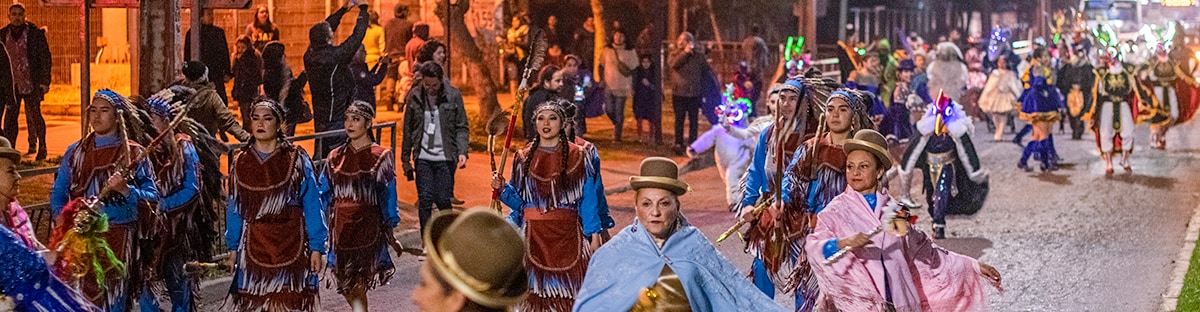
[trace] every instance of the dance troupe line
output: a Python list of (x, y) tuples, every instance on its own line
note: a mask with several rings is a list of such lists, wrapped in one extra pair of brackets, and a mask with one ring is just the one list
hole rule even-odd
[[(1011, 47), (1006, 29), (994, 31), (986, 53), (972, 47), (965, 57), (954, 43), (939, 43), (930, 57), (919, 42), (907, 42), (896, 52), (884, 41), (863, 49), (861, 44), (841, 43), (856, 67), (844, 85), (811, 69), (795, 69), (773, 87), (756, 119), (745, 105), (729, 99), (721, 108), (722, 122), (688, 149), (691, 154), (715, 147), (734, 226), (714, 241), (740, 236), (753, 260), (748, 276), (732, 265), (684, 215), (678, 199), (691, 191), (674, 160), (653, 156), (642, 161), (639, 174), (629, 177), (637, 218), (615, 234), (600, 172), (601, 159), (596, 146), (576, 135), (576, 105), (553, 96), (531, 108), (531, 141), (513, 153), (511, 171), (495, 167), (491, 185), (508, 214), (487, 208), (421, 215), (424, 260), (412, 301), (421, 311), (720, 311), (785, 310), (772, 300), (777, 294), (794, 296), (796, 311), (986, 311), (988, 286), (1001, 289), (1001, 274), (992, 266), (939, 247), (934, 241), (945, 237), (948, 215), (978, 213), (988, 196), (988, 174), (972, 145), (973, 120), (989, 121), (998, 141), (1013, 116), (1029, 122), (1034, 139), (1024, 146), (1017, 168), (1029, 171), (1028, 157), (1040, 161), (1042, 172), (1059, 169), (1051, 132), (1054, 121), (1069, 120), (1073, 139), (1080, 139), (1085, 121), (1097, 135), (1097, 145), (1110, 173), (1114, 158), (1128, 172), (1135, 124), (1151, 123), (1153, 148), (1164, 149), (1167, 129), (1190, 120), (1196, 109), (1196, 61), (1179, 38), (1159, 44), (1143, 63), (1103, 32), (1089, 33), (1079, 28), (1051, 46), (1039, 40), (1024, 62)], [(232, 283), (221, 309), (241, 311), (318, 311), (320, 285), (337, 290), (354, 310), (367, 310), (366, 292), (389, 283), (396, 272), (389, 249), (408, 252), (391, 234), (399, 222), (395, 154), (371, 137), (376, 108), (362, 101), (351, 102), (344, 115), (347, 141), (329, 152), (324, 166), (314, 166), (307, 152), (284, 137), (286, 108), (264, 97), (249, 108), (249, 143), (233, 152), (227, 179), (216, 169), (227, 147), (187, 114), (199, 106), (195, 89), (176, 84), (144, 99), (131, 99), (106, 89), (96, 92), (87, 110), (92, 131), (66, 150), (54, 181), (50, 206), (54, 224), (48, 244), (39, 243), (16, 197), (16, 165), (22, 155), (0, 138), (0, 199), (8, 202), (0, 219), (0, 310), (59, 311), (197, 310), (198, 274), (211, 266), (232, 270)], [(407, 172), (411, 160), (432, 152), (449, 159), (466, 154), (465, 140), (428, 135), (455, 148), (433, 151), (407, 141), (401, 157)], [(928, 232), (914, 227), (920, 205), (911, 200), (911, 182), (919, 168), (932, 226)], [(433, 75), (409, 97), (435, 99), (441, 78)], [(213, 245), (223, 234), (228, 263), (214, 263)], [(440, 133), (442, 124), (419, 122), (413, 126), (434, 126), (420, 133)], [(213, 230), (224, 210), (225, 233)], [(427, 111), (425, 118), (457, 119)]]

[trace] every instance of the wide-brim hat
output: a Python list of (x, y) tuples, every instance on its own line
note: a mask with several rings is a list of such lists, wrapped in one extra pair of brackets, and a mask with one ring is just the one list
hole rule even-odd
[(14, 163), (19, 163), (21, 159), (22, 155), (19, 151), (13, 148), (12, 143), (5, 138), (0, 136), (0, 157), (7, 158), (11, 159)]
[(868, 152), (874, 155), (881, 163), (880, 168), (890, 168), (893, 163), (888, 152), (888, 147), (886, 139), (878, 131), (867, 129), (856, 131), (854, 137), (845, 141), (843, 146), (844, 152), (848, 155), (855, 150), (860, 150)]
[(654, 188), (663, 189), (671, 192), (677, 196), (685, 194), (690, 190), (690, 186), (678, 179), (678, 166), (676, 162), (668, 158), (660, 157), (650, 157), (643, 160), (640, 167), (640, 175), (629, 177), (631, 187), (636, 190), (643, 188)]
[(434, 271), (456, 290), (464, 295), (471, 301), (487, 307), (498, 308), (507, 308), (524, 300), (528, 290), (528, 276), (524, 266), (525, 244), (519, 233), (501, 217), (494, 212), (484, 209), (472, 209), (461, 213), (450, 211), (436, 214), (428, 223), (425, 230), (424, 240), (428, 255), (427, 259)]

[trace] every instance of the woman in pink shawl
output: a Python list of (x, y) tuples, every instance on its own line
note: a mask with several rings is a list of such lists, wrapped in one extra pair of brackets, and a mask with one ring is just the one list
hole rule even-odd
[[(845, 141), (847, 190), (833, 199), (817, 216), (817, 225), (804, 244), (825, 298), (819, 300), (817, 310), (866, 311), (986, 311), (987, 303), (984, 293), (984, 278), (999, 290), (1000, 275), (994, 268), (969, 257), (954, 253), (934, 245), (926, 235), (918, 230), (896, 231), (875, 235), (870, 234), (883, 223), (895, 221), (895, 215), (906, 216), (907, 210), (894, 214), (899, 208), (881, 187), (879, 181), (891, 164), (885, 139), (877, 131), (863, 130)], [(850, 250), (840, 258), (835, 257), (839, 250)], [(830, 264), (819, 264), (831, 260)]]

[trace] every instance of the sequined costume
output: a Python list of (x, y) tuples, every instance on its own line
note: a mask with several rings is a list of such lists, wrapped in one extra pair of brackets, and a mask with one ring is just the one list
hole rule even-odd
[(315, 310), (318, 306), (318, 277), (310, 266), (310, 252), (325, 254), (327, 230), (324, 220), (324, 207), (309, 156), (302, 148), (280, 140), (275, 151), (268, 154), (257, 151), (252, 144), (239, 149), (234, 156), (229, 177), (229, 197), (226, 215), (227, 225), (225, 236), (227, 248), (236, 252), (236, 264), (226, 305), (232, 304), (232, 309), (243, 311), (275, 310)]
[(530, 289), (528, 298), (517, 310), (532, 311), (569, 311), (582, 284), (592, 252), (590, 242), (591, 236), (615, 225), (604, 202), (603, 186), (599, 171), (600, 159), (595, 147), (589, 143), (581, 145), (560, 140), (560, 145), (552, 148), (538, 146), (537, 140), (516, 153), (513, 160), (511, 179), (504, 187), (500, 195), (501, 201), (511, 209), (509, 220), (523, 229), (528, 248), (526, 267), (529, 273)]
[(1091, 127), (1096, 134), (1097, 144), (1102, 156), (1106, 161), (1110, 171), (1112, 157), (1116, 154), (1123, 154), (1127, 162), (1128, 155), (1132, 152), (1134, 138), (1133, 133), (1138, 110), (1137, 108), (1140, 97), (1138, 83), (1131, 73), (1133, 67), (1117, 63), (1112, 66), (1097, 69), (1096, 74), (1097, 78), (1093, 90), (1095, 103), (1088, 115), (1093, 123)]
[(388, 240), (392, 239), (391, 231), (400, 221), (397, 203), (395, 161), (392, 151), (376, 144), (357, 149), (347, 143), (333, 150), (328, 157), (328, 163), (319, 180), (330, 215), (330, 241), (329, 264), (336, 278), (338, 292), (342, 293), (360, 287), (368, 290), (387, 284), (396, 269), (388, 252)]
[[(1166, 143), (1165, 138), (1167, 131), (1182, 119), (1185, 110), (1194, 112), (1193, 96), (1197, 87), (1187, 81), (1183, 65), (1187, 60), (1179, 60), (1175, 57), (1169, 57), (1165, 50), (1143, 65), (1142, 71), (1143, 81), (1151, 90), (1154, 99), (1147, 105), (1139, 105), (1138, 122), (1147, 122), (1151, 125), (1150, 147), (1157, 149), (1165, 149)], [(1164, 49), (1160, 45), (1159, 49)]]
[(942, 236), (946, 224), (945, 217), (949, 214), (962, 214), (971, 215), (981, 209), (989, 191), (987, 171), (980, 168), (981, 164), (970, 137), (971, 127), (969, 119), (958, 104), (951, 103), (948, 99), (942, 98), (937, 105), (932, 105), (917, 125), (922, 137), (909, 147), (900, 165), (900, 199), (907, 205), (914, 206), (909, 198), (909, 187), (914, 169), (919, 168), (924, 172), (923, 186), (933, 223), (935, 236)]
[(91, 303), (77, 290), (70, 287), (52, 273), (46, 261), (36, 252), (30, 249), (19, 235), (4, 227), (0, 227), (0, 297), (6, 297), (15, 303), (15, 311), (93, 312), (102, 310)]
[(204, 209), (203, 200), (198, 196), (200, 188), (200, 164), (196, 149), (188, 135), (180, 133), (175, 135), (173, 146), (162, 145), (151, 152), (150, 159), (155, 171), (157, 189), (160, 191), (159, 207), (165, 216), (164, 229), (159, 238), (160, 246), (156, 252), (160, 258), (157, 263), (158, 270), (164, 275), (165, 286), (172, 303), (173, 311), (191, 311), (196, 309), (195, 292), (199, 290), (198, 281), (190, 278), (183, 268), (187, 262), (197, 260), (193, 248), (192, 241), (197, 232), (193, 218), (197, 209)]
[[(143, 259), (137, 243), (142, 237), (139, 217), (147, 215), (146, 211), (154, 207), (149, 204), (158, 198), (152, 166), (147, 159), (137, 163), (132, 173), (133, 179), (128, 180), (129, 194), (118, 199), (109, 199), (102, 203), (102, 213), (107, 216), (109, 226), (103, 237), (118, 259), (127, 266), (128, 276), (119, 274), (120, 270), (114, 267), (106, 268), (104, 285), (99, 285), (91, 272), (79, 278), (80, 289), (90, 301), (111, 311), (126, 311), (132, 308), (131, 297), (135, 290), (141, 289), (142, 278), (153, 269), (142, 265), (150, 259)], [(118, 136), (102, 136), (91, 132), (81, 140), (69, 146), (61, 161), (51, 190), (50, 207), (56, 225), (70, 226), (74, 217), (61, 214), (68, 204), (89, 197), (98, 196), (110, 177), (144, 150), (142, 146), (131, 140), (124, 140)], [(154, 302), (143, 291), (142, 302)], [(56, 243), (52, 239), (51, 248), (57, 248)]]

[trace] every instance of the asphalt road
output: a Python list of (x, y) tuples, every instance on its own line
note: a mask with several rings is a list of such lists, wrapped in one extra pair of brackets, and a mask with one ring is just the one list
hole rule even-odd
[[(1090, 134), (1080, 141), (1072, 141), (1067, 134), (1056, 134), (1058, 151), (1069, 165), (1056, 173), (1023, 172), (1014, 167), (1021, 148), (1011, 143), (993, 143), (982, 123), (974, 136), (984, 167), (991, 171), (991, 194), (984, 209), (975, 216), (948, 218), (948, 238), (937, 242), (948, 249), (977, 258), (996, 267), (1003, 275), (1004, 293), (988, 292), (993, 311), (1158, 311), (1187, 226), (1197, 205), (1200, 165), (1200, 140), (1195, 124), (1172, 130), (1167, 152), (1147, 149), (1148, 132), (1143, 125), (1137, 131), (1132, 173), (1105, 174)], [(681, 198), (686, 217), (712, 239), (733, 223), (731, 214), (725, 211), (723, 186), (714, 168), (688, 173), (682, 178), (693, 186), (693, 192)], [(395, 259), (397, 272), (391, 283), (368, 293), (373, 311), (415, 311), (408, 297), (418, 282), (419, 261), (407, 255)], [(634, 216), (631, 191), (608, 196), (612, 213), (620, 228), (629, 224)], [(205, 311), (217, 311), (229, 283), (217, 279), (202, 290)], [(741, 251), (742, 243), (731, 238), (717, 248), (740, 269), (747, 270), (751, 259)], [(348, 311), (348, 306), (336, 292), (324, 288), (321, 293), (322, 309), (329, 311)], [(608, 178), (607, 175), (627, 175), (637, 162), (627, 161), (604, 165), (609, 189), (625, 180)], [(927, 211), (919, 211), (920, 229), (929, 229)], [(793, 303), (785, 297), (776, 300), (789, 308)], [(914, 190), (916, 200), (925, 198)]]

